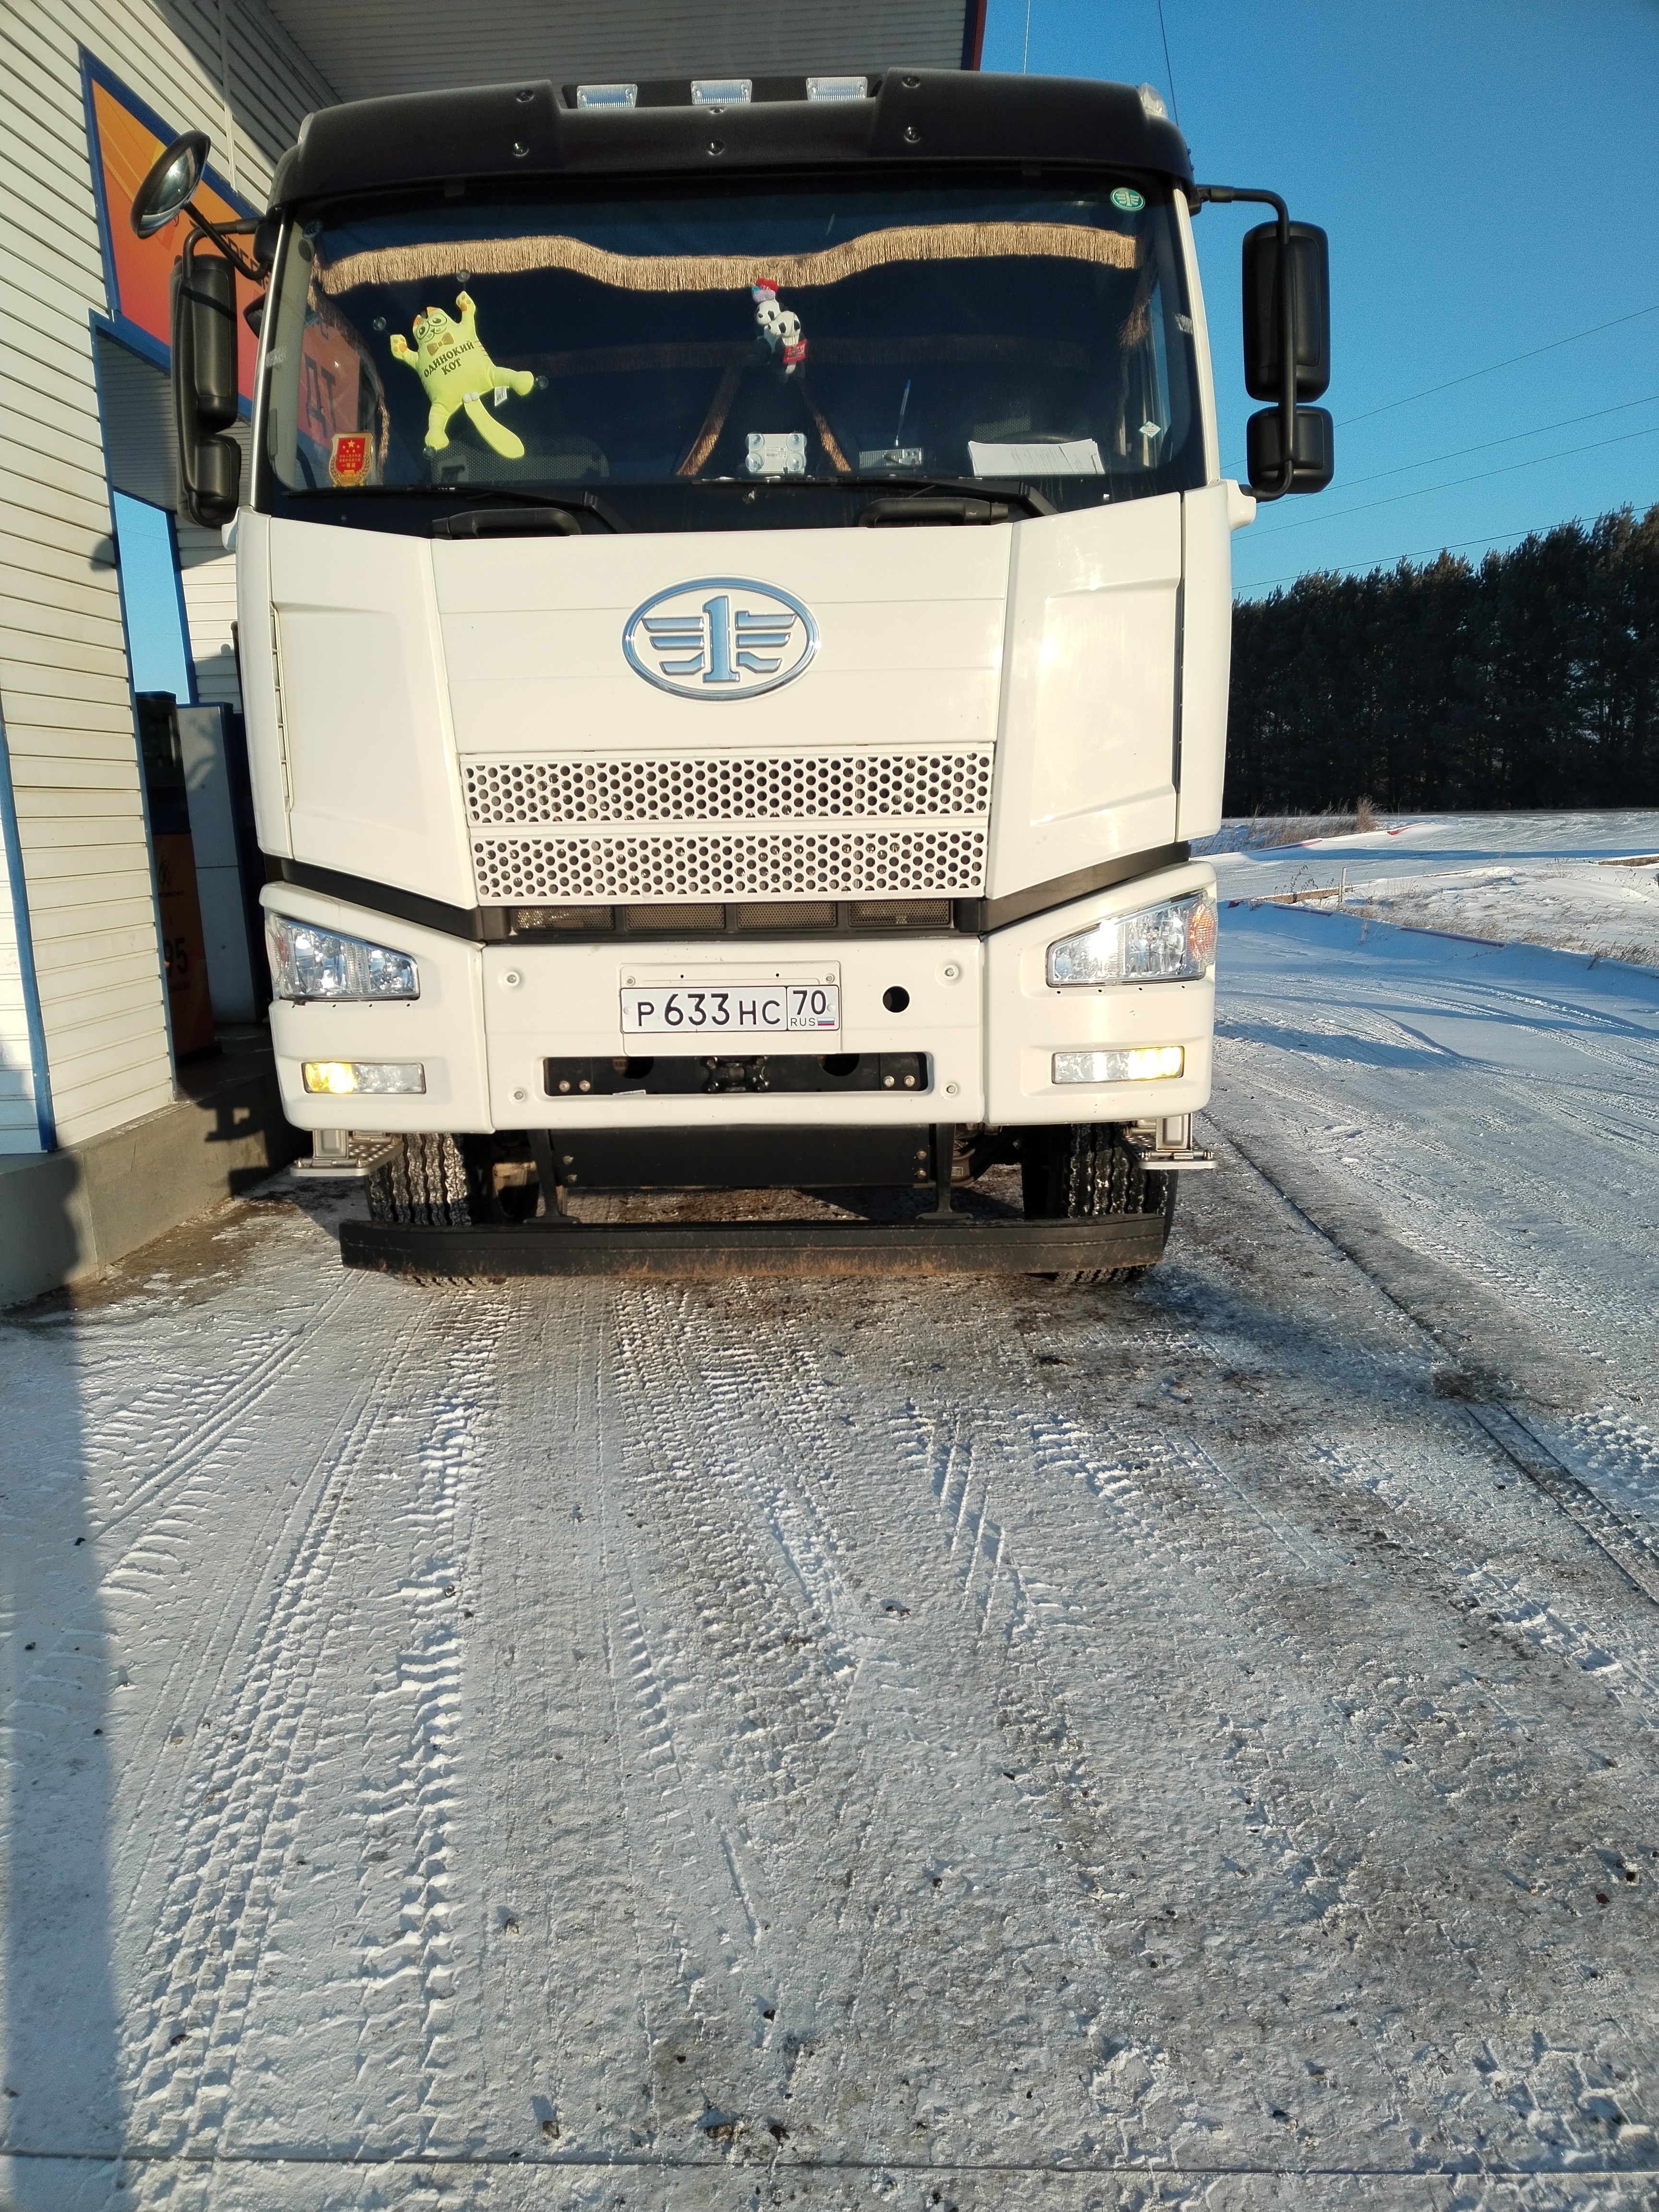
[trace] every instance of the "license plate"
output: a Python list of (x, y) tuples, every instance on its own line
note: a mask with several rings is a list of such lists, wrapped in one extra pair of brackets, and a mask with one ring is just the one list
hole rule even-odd
[(838, 1030), (840, 1026), (839, 986), (832, 983), (781, 981), (767, 984), (684, 983), (651, 988), (623, 988), (621, 992), (621, 1025), (623, 1034), (729, 1037)]

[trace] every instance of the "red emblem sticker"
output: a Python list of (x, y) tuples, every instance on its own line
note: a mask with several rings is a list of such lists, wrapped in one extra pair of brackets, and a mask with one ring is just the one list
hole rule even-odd
[(368, 477), (369, 453), (367, 433), (337, 434), (332, 440), (330, 464), (330, 479), (336, 487), (350, 488), (361, 486)]

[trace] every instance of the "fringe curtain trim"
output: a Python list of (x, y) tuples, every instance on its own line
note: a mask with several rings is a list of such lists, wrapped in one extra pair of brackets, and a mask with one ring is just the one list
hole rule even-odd
[(364, 284), (383, 285), (561, 270), (623, 289), (672, 294), (742, 289), (767, 278), (788, 289), (832, 284), (877, 267), (896, 264), (1003, 258), (1054, 258), (1129, 270), (1137, 264), (1137, 240), (1127, 234), (1069, 225), (1000, 222), (900, 227), (873, 232), (820, 252), (763, 256), (633, 256), (618, 254), (562, 234), (428, 242), (353, 253), (314, 271), (325, 292), (336, 297)]

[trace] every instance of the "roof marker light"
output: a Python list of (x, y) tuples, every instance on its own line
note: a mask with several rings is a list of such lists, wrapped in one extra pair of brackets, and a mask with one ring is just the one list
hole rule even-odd
[(858, 99), (867, 97), (867, 79), (864, 76), (808, 76), (805, 81), (808, 100)]
[(632, 82), (592, 85), (578, 85), (577, 89), (577, 105), (580, 109), (606, 107), (635, 107), (637, 100), (637, 85)]
[(690, 86), (692, 103), (696, 106), (720, 106), (750, 103), (752, 97), (752, 80), (748, 78), (731, 78), (714, 80), (693, 80)]
[(1150, 119), (1168, 119), (1168, 112), (1162, 97), (1150, 83), (1143, 82), (1138, 88), (1139, 96), (1145, 115)]

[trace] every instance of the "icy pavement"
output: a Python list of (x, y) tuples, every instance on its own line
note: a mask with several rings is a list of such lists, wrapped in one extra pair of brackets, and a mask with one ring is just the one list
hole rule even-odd
[(1231, 823), (1210, 854), (1224, 898), (1337, 891), (1349, 908), (1401, 925), (1531, 943), (1659, 968), (1659, 811), (1400, 817), (1374, 832), (1319, 838), (1292, 847), (1226, 849), (1249, 824)]
[(433, 1288), (337, 1270), (333, 1203), (279, 1187), (164, 1243), (94, 1297), (0, 1320), (7, 1799), (2, 2203), (20, 2212), (152, 2204), (268, 2212), (451, 2203), (564, 2212), (1116, 2211), (1116, 2207), (1650, 2209), (1659, 2198), (1659, 1601), (1654, 1307), (1659, 980), (1537, 953), (1494, 953), (1308, 914), (1239, 908), (1224, 915), (1222, 1085), (1215, 1115), (1296, 1202), (1229, 1148), (1219, 1174), (1189, 1179), (1168, 1261), (1139, 1285), (1079, 1291), (1018, 1281), (664, 1287), (540, 1282)]

